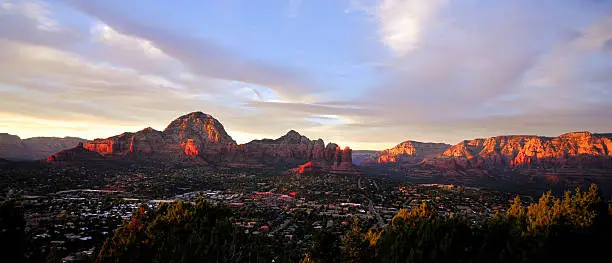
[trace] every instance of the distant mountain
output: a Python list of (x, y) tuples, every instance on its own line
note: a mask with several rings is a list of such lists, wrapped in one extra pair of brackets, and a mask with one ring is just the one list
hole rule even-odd
[(442, 143), (438, 143), (420, 142), (408, 140), (401, 143), (392, 148), (376, 152), (364, 158), (363, 163), (366, 164), (381, 163), (416, 164), (428, 157), (444, 152), (451, 145)]
[(461, 169), (470, 168), (492, 168), (511, 167), (515, 168), (530, 167), (573, 167), (612, 168), (612, 134), (595, 134), (588, 132), (572, 132), (555, 137), (549, 137), (522, 135), (499, 136), (482, 139), (466, 140), (450, 147), (442, 153), (425, 159), (422, 164), (443, 168)]
[(193, 112), (178, 118), (170, 123), (163, 132), (149, 128), (133, 133), (125, 133), (104, 139), (97, 139), (85, 143), (82, 147), (78, 147), (50, 156), (47, 160), (51, 162), (69, 162), (73, 160), (98, 159), (89, 153), (93, 153), (106, 160), (158, 160), (179, 162), (192, 161), (222, 165), (249, 167), (272, 165), (278, 166), (282, 165), (292, 167), (311, 161), (322, 167), (338, 171), (350, 171), (352, 167), (351, 151), (348, 147), (343, 150), (337, 145), (332, 143), (325, 145), (322, 139), (313, 141), (293, 130), (277, 139), (269, 139), (257, 140), (244, 144), (237, 144), (225, 130), (222, 124), (212, 116), (201, 112)]
[(59, 138), (55, 137), (37, 137), (25, 139), (22, 140), (19, 136), (13, 135), (6, 133), (0, 133), (0, 158), (19, 161), (20, 160), (33, 160), (44, 159), (49, 155), (64, 149), (72, 148), (78, 144), (86, 142), (85, 139), (70, 137)]
[(352, 154), (353, 159), (353, 163), (357, 165), (362, 165), (366, 160), (370, 160), (378, 151), (374, 150), (354, 150)]

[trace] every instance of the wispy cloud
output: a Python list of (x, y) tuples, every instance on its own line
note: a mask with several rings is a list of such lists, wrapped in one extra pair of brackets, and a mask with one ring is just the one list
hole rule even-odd
[[(325, 1), (316, 17), (302, 9), (302, 1), (286, 1), (272, 12), (285, 21), (299, 15), (299, 21), (327, 18), (329, 27), (320, 34), (338, 33), (342, 30), (355, 31), (351, 39), (336, 38), (328, 43), (324, 36), (279, 43), (290, 51), (280, 54), (273, 50), (258, 50), (249, 42), (229, 46), (225, 42), (176, 28), (170, 16), (161, 16), (154, 21), (136, 18), (120, 1), (103, 2), (67, 0), (50, 2), (21, 0), (0, 2), (0, 130), (23, 135), (69, 135), (100, 137), (148, 126), (162, 128), (178, 114), (199, 110), (213, 114), (241, 139), (279, 136), (290, 129), (296, 129), (308, 136), (352, 145), (357, 148), (390, 146), (405, 139), (454, 142), (467, 138), (517, 133), (555, 135), (572, 130), (612, 131), (612, 44), (612, 3), (608, 1), (474, 1), (354, 0), (348, 2), (349, 14), (331, 12)], [(318, 86), (330, 70), (327, 66), (342, 59), (347, 68), (325, 88)], [(276, 32), (258, 31), (257, 27), (248, 27), (255, 41), (265, 37), (276, 39)], [(285, 32), (318, 31), (300, 23), (287, 23)], [(308, 48), (298, 59), (302, 68), (291, 67), (296, 51)], [(242, 4), (232, 3), (232, 19), (241, 17), (238, 9)], [(227, 25), (219, 24), (214, 27), (222, 33)], [(222, 22), (233, 23), (229, 17), (223, 17)]]
[(143, 39), (163, 52), (178, 60), (192, 72), (214, 78), (237, 81), (265, 86), (276, 91), (279, 95), (291, 98), (299, 98), (302, 94), (315, 91), (314, 87), (309, 84), (307, 80), (302, 78), (299, 74), (285, 67), (281, 67), (237, 56), (208, 40), (180, 34), (172, 31), (152, 26), (130, 19), (125, 15), (94, 2), (76, 1), (66, 1), (77, 9), (100, 20), (122, 34), (135, 38)]
[[(612, 130), (611, 116), (599, 114), (612, 101), (610, 77), (612, 56), (602, 50), (610, 36), (609, 21), (612, 16), (612, 6), (607, 2), (580, 1), (561, 3), (550, 1), (506, 1), (471, 3), (460, 1), (400, 1), (388, 0), (369, 7), (379, 26), (380, 39), (395, 55), (388, 60), (386, 67), (377, 69), (390, 77), (363, 99), (380, 110), (373, 122), (389, 130), (380, 140), (397, 133), (422, 138), (436, 133), (434, 129), (445, 129), (447, 142), (467, 137), (524, 132), (553, 135), (562, 131), (591, 129), (597, 131)], [(547, 16), (540, 15), (546, 9)]]
[[(7, 131), (25, 136), (42, 135), (56, 135), (67, 130), (65, 125), (73, 127), (71, 135), (89, 137), (109, 136), (134, 126), (151, 126), (162, 128), (176, 115), (191, 111), (202, 110), (214, 114), (243, 137), (254, 131), (248, 123), (278, 117), (279, 122), (261, 127), (270, 131), (279, 132), (288, 129), (285, 117), (273, 110), (261, 109), (254, 115), (243, 112), (239, 105), (264, 98), (258, 89), (280, 96), (286, 101), (309, 97), (314, 89), (295, 72), (254, 60), (244, 59), (210, 42), (127, 20), (105, 7), (95, 8), (86, 3), (76, 2), (63, 11), (82, 13), (94, 19), (88, 28), (76, 28), (53, 18), (54, 14), (45, 2), (20, 1), (4, 3), (1, 10), (3, 22), (0, 26), (0, 88), (2, 125)], [(242, 82), (244, 87), (255, 85), (261, 88), (249, 88), (256, 98), (242, 96), (240, 87), (227, 83)], [(101, 129), (94, 125), (86, 125), (91, 119), (113, 128)], [(16, 119), (37, 120), (31, 125), (25, 125)], [(238, 121), (246, 124), (231, 125)]]
[(381, 41), (399, 55), (404, 55), (410, 51), (419, 47), (425, 34), (428, 33), (430, 28), (433, 28), (440, 24), (440, 17), (436, 16), (439, 10), (446, 5), (447, 0), (431, 0), (427, 1), (413, 0), (382, 0), (376, 11), (378, 21), (380, 25), (380, 29)]

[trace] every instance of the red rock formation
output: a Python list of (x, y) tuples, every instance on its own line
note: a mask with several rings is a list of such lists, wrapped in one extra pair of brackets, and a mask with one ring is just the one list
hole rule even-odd
[(59, 152), (49, 156), (46, 159), (47, 162), (84, 162), (99, 161), (103, 160), (103, 157), (97, 153), (84, 148), (82, 143), (78, 143), (74, 148), (63, 150)]
[(298, 168), (298, 172), (299, 174), (303, 174), (307, 172), (312, 172), (313, 170), (313, 168), (312, 161), (310, 161), (304, 164), (299, 166)]
[[(208, 158), (213, 158), (224, 152), (230, 150), (236, 146), (236, 142), (226, 132), (222, 124), (209, 114), (205, 114), (201, 112), (194, 112), (180, 117), (170, 123), (163, 132), (167, 141), (174, 143), (182, 148), (182, 152), (187, 153), (194, 153), (184, 148), (188, 146), (197, 150), (197, 155)], [(193, 140), (189, 144), (188, 140)]]
[(186, 156), (214, 156), (218, 155), (222, 152), (226, 152), (235, 146), (235, 142), (225, 131), (222, 125), (210, 115), (199, 112), (195, 112), (180, 117), (170, 123), (163, 132), (155, 130), (150, 127), (134, 133), (125, 133), (105, 139), (97, 139), (87, 143), (84, 148), (112, 158), (138, 157), (149, 157), (179, 159)]
[[(310, 161), (315, 169), (322, 167), (329, 170), (332, 166), (336, 169), (348, 171), (352, 169), (350, 149), (341, 150), (336, 144), (328, 144), (326, 147), (322, 139), (311, 140), (292, 130), (285, 135), (277, 139), (270, 139), (256, 140), (239, 146), (224, 130), (223, 125), (211, 116), (200, 112), (195, 112), (180, 117), (170, 123), (164, 131), (158, 131), (151, 128), (144, 129), (135, 133), (125, 133), (104, 139), (97, 139), (86, 143), (84, 149), (105, 156), (108, 160), (121, 159), (135, 159), (149, 158), (179, 161), (197, 159), (224, 165), (243, 167), (260, 167), (265, 164), (270, 165), (284, 164), (295, 165)], [(60, 155), (48, 160), (57, 160)]]
[(194, 112), (180, 117), (170, 123), (163, 132), (169, 139), (174, 141), (185, 142), (189, 139), (193, 139), (198, 143), (207, 143), (236, 144), (234, 140), (226, 132), (222, 124), (211, 115), (200, 112)]
[(380, 151), (365, 159), (364, 163), (368, 164), (375, 163), (389, 163), (412, 164), (418, 163), (427, 157), (442, 153), (451, 145), (440, 143), (427, 143), (412, 141), (405, 141), (392, 148)]
[(331, 168), (333, 172), (351, 172), (355, 171), (352, 161), (352, 151), (348, 146), (341, 150), (339, 146), (338, 148), (337, 146), (333, 161), (332, 159), (332, 166)]
[(377, 160), (378, 163), (396, 163), (397, 161), (397, 160), (396, 156), (385, 155), (381, 155)]
[(195, 157), (199, 155), (198, 145), (197, 145), (193, 139), (188, 139), (186, 143), (182, 144), (181, 147), (185, 149), (184, 150), (185, 155)]
[(149, 155), (157, 153), (163, 153), (165, 149), (165, 143), (163, 133), (159, 131), (155, 130), (149, 127), (135, 133), (131, 138), (129, 146), (129, 153), (139, 155)]
[(529, 167), (533, 166), (552, 167), (568, 166), (575, 167), (585, 166), (612, 167), (612, 136), (608, 134), (593, 134), (589, 132), (573, 132), (554, 137), (525, 136), (521, 135), (513, 136), (500, 136), (483, 139), (467, 140), (452, 146), (441, 154), (427, 159), (422, 163), (449, 168), (488, 168), (511, 167)]
[(270, 139), (258, 140), (253, 141), (241, 146), (242, 154), (239, 154), (243, 160), (257, 160), (264, 163), (282, 162), (292, 164), (303, 164), (296, 169), (299, 174), (303, 167), (306, 172), (315, 171), (315, 172), (336, 171), (353, 172), (352, 157), (351, 150), (347, 146), (345, 150), (341, 150), (338, 145), (331, 143), (326, 146), (321, 139), (315, 140), (311, 140), (292, 130), (285, 135), (275, 140)]
[(283, 159), (290, 160), (292, 159), (302, 161), (302, 160), (319, 159), (323, 155), (322, 151), (324, 143), (321, 139), (312, 141), (306, 137), (301, 135), (295, 131), (291, 130), (285, 135), (277, 139), (271, 139), (255, 140), (243, 145), (243, 150), (247, 158), (262, 159)]
[(104, 139), (96, 139), (92, 141), (87, 142), (84, 146), (85, 149), (99, 153), (101, 155), (105, 156), (109, 155), (114, 156), (126, 155), (130, 152), (132, 139), (133, 139), (134, 133), (130, 133), (126, 132), (116, 136), (111, 137)]

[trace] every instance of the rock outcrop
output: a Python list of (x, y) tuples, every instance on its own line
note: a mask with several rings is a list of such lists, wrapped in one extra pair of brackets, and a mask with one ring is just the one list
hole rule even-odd
[(380, 163), (417, 164), (426, 158), (443, 152), (451, 146), (449, 144), (439, 143), (428, 143), (413, 141), (405, 141), (392, 148), (380, 151), (364, 159), (364, 164)]
[(22, 139), (18, 136), (5, 133), (0, 133), (0, 158), (3, 158), (7, 160), (38, 160), (46, 158), (48, 156), (61, 150), (73, 147), (78, 143), (86, 142), (85, 139), (70, 137), (59, 138), (55, 137), (35, 137), (26, 139)]
[(158, 131), (149, 127), (134, 133), (127, 132), (122, 134), (104, 139), (96, 139), (85, 144), (84, 148), (112, 159), (137, 158), (183, 159), (187, 157), (209, 157), (216, 156), (236, 145), (235, 141), (224, 130), (223, 125), (211, 116), (200, 112), (194, 112), (189, 114), (182, 116), (171, 122), (164, 131)]
[(241, 159), (254, 160), (261, 162), (274, 163), (301, 164), (306, 171), (354, 171), (351, 159), (351, 151), (348, 146), (344, 151), (337, 144), (331, 143), (325, 145), (322, 139), (312, 140), (292, 130), (278, 139), (271, 139), (255, 140), (238, 147), (244, 154), (239, 154)]
[(547, 137), (523, 135), (507, 136), (499, 136), (483, 139), (466, 140), (450, 147), (442, 153), (424, 160), (423, 164), (433, 165), (438, 167), (454, 169), (477, 168), (495, 168), (510, 167), (514, 168), (529, 167), (583, 167), (612, 168), (612, 134), (595, 134), (588, 132), (573, 132), (554, 137)]
[(182, 152), (192, 156), (201, 156), (211, 158), (218, 156), (221, 153), (225, 153), (232, 150), (237, 144), (226, 131), (221, 123), (209, 114), (205, 114), (201, 112), (194, 112), (180, 117), (170, 123), (163, 132), (165, 142), (179, 146)]
[(63, 150), (47, 157), (46, 160), (48, 162), (59, 162), (76, 163), (95, 162), (104, 160), (103, 156), (96, 152), (84, 148), (83, 143), (78, 143), (74, 148)]
[(340, 174), (354, 174), (358, 173), (352, 162), (352, 150), (348, 146), (342, 149), (335, 144), (329, 144), (326, 148), (325, 154), (323, 159), (312, 159), (304, 164), (297, 167), (294, 171), (295, 172), (300, 175), (304, 175), (326, 173), (326, 172)]
[(336, 152), (335, 150), (334, 158), (330, 161), (332, 161), (332, 165), (331, 168), (333, 172), (353, 172), (354, 170), (353, 164), (352, 161), (352, 151), (348, 146), (341, 150), (340, 147), (336, 147)]
[(225, 130), (222, 124), (210, 115), (199, 112), (195, 112), (180, 117), (170, 123), (163, 132), (149, 128), (133, 133), (125, 133), (104, 139), (96, 139), (87, 143), (82, 147), (78, 147), (63, 153), (50, 156), (47, 161), (56, 162), (61, 161), (65, 156), (68, 160), (75, 159), (69, 151), (74, 151), (75, 156), (85, 151), (96, 153), (108, 160), (124, 160), (155, 159), (177, 161), (196, 159), (204, 161), (198, 163), (213, 163), (221, 165), (244, 166), (282, 165), (293, 167), (306, 162), (312, 162), (312, 167), (330, 170), (345, 171), (353, 171), (351, 160), (351, 150), (347, 147), (342, 151), (338, 145), (330, 143), (326, 146), (322, 139), (312, 140), (292, 130), (277, 139), (269, 139), (255, 140), (245, 144), (238, 145)]
[(311, 140), (295, 131), (291, 130), (286, 134), (277, 139), (269, 139), (255, 140), (245, 144), (240, 147), (246, 158), (273, 160), (271, 159), (294, 160), (298, 161), (307, 160), (319, 160), (324, 158), (324, 143), (322, 139), (315, 140)]
[(96, 139), (92, 141), (87, 142), (84, 146), (84, 148), (90, 151), (96, 152), (103, 156), (118, 156), (127, 155), (130, 151), (131, 147), (131, 142), (135, 134), (126, 132), (115, 136), (104, 139)]

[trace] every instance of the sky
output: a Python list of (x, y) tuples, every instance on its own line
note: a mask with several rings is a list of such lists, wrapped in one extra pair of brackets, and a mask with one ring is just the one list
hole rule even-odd
[(195, 111), (201, 111), (212, 115), (223, 123), (228, 133), (239, 143), (262, 138), (276, 138), (293, 129), (312, 139), (320, 138), (356, 149), (385, 149), (405, 140), (454, 143), (467, 139), (512, 134), (555, 136), (572, 131), (612, 132), (612, 1), (602, 0), (426, 0), (223, 0), (190, 0), (174, 1), (152, 0), (45, 0), (0, 0), (0, 131), (26, 138), (37, 136), (75, 136), (89, 139), (109, 137), (126, 131), (137, 131), (149, 126), (162, 131), (173, 118)]

